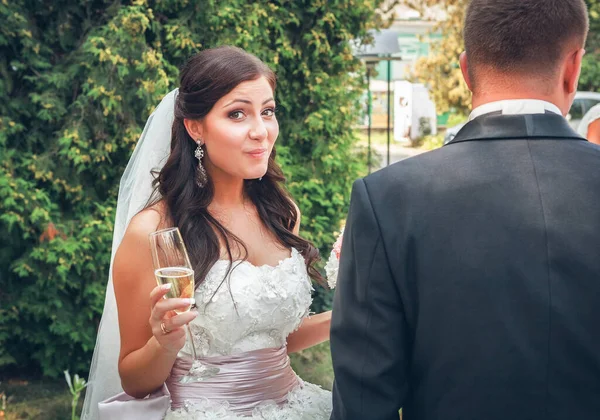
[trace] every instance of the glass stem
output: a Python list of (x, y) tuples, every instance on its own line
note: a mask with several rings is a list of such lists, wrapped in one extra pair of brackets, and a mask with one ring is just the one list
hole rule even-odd
[(190, 337), (190, 342), (192, 350), (194, 360), (197, 360), (197, 353), (195, 348), (193, 336), (190, 328), (189, 324), (186, 324), (186, 327)]

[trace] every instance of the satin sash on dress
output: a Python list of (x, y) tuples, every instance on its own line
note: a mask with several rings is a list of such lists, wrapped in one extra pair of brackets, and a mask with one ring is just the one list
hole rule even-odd
[(290, 360), (287, 354), (287, 347), (277, 348), (268, 348), (226, 356), (203, 358), (201, 362), (220, 368), (218, 374), (201, 382), (182, 384), (178, 380), (189, 371), (192, 361), (188, 359), (177, 359), (166, 384), (171, 394), (171, 406), (173, 410), (184, 406), (184, 402), (188, 401), (192, 403), (206, 399), (217, 402), (227, 402), (230, 410), (241, 415), (250, 415), (255, 407), (263, 401), (272, 401), (279, 405), (285, 403), (289, 392), (302, 383), (290, 366)]
[(99, 416), (99, 420), (162, 420), (170, 406), (170, 395), (167, 387), (163, 384), (162, 388), (142, 399), (136, 399), (123, 392), (102, 402), (98, 403)]
[(188, 372), (192, 364), (192, 359), (177, 359), (165, 384), (161, 389), (143, 399), (136, 399), (124, 393), (99, 403), (99, 420), (119, 419), (124, 420), (162, 420), (170, 406), (172, 409), (183, 408), (186, 401), (192, 403), (206, 400), (227, 403), (230, 410), (241, 415), (250, 415), (255, 407), (265, 401), (272, 401), (278, 405), (286, 403), (289, 391), (303, 384), (291, 368), (287, 348), (284, 346), (280, 348), (268, 348), (226, 356), (203, 358), (203, 363), (219, 367), (219, 374), (203, 381), (183, 384), (178, 381)]

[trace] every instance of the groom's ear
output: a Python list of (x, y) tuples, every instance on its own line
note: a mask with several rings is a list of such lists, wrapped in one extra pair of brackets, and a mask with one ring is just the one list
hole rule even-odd
[(571, 94), (576, 92), (581, 71), (583, 56), (585, 55), (585, 51), (582, 47), (576, 51), (570, 53), (567, 58), (566, 62), (564, 64), (564, 88), (567, 94)]
[(469, 90), (472, 92), (473, 90), (472, 86), (472, 82), (469, 70), (468, 61), (467, 57), (466, 52), (462, 52), (459, 57), (459, 61), (463, 77), (467, 85)]
[(190, 137), (196, 141), (203, 138), (203, 129), (202, 124), (200, 120), (183, 119), (184, 125)]

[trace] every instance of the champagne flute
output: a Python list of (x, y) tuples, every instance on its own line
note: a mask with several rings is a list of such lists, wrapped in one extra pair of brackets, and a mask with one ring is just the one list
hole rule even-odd
[[(188, 254), (179, 229), (175, 227), (160, 230), (149, 235), (156, 278), (158, 285), (170, 283), (172, 287), (163, 298), (194, 298), (194, 272), (190, 262)], [(204, 364), (198, 359), (192, 333), (188, 322), (186, 326), (189, 335), (193, 358), (192, 366), (188, 374), (182, 377), (180, 382), (185, 383), (202, 381), (217, 374), (220, 369)], [(189, 311), (193, 305), (188, 307), (175, 310), (177, 314)]]

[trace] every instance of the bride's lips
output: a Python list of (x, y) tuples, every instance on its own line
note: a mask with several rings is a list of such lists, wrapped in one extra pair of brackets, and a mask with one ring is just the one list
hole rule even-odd
[(260, 158), (266, 155), (267, 149), (265, 148), (256, 148), (258, 149), (254, 149), (244, 152), (254, 158)]

